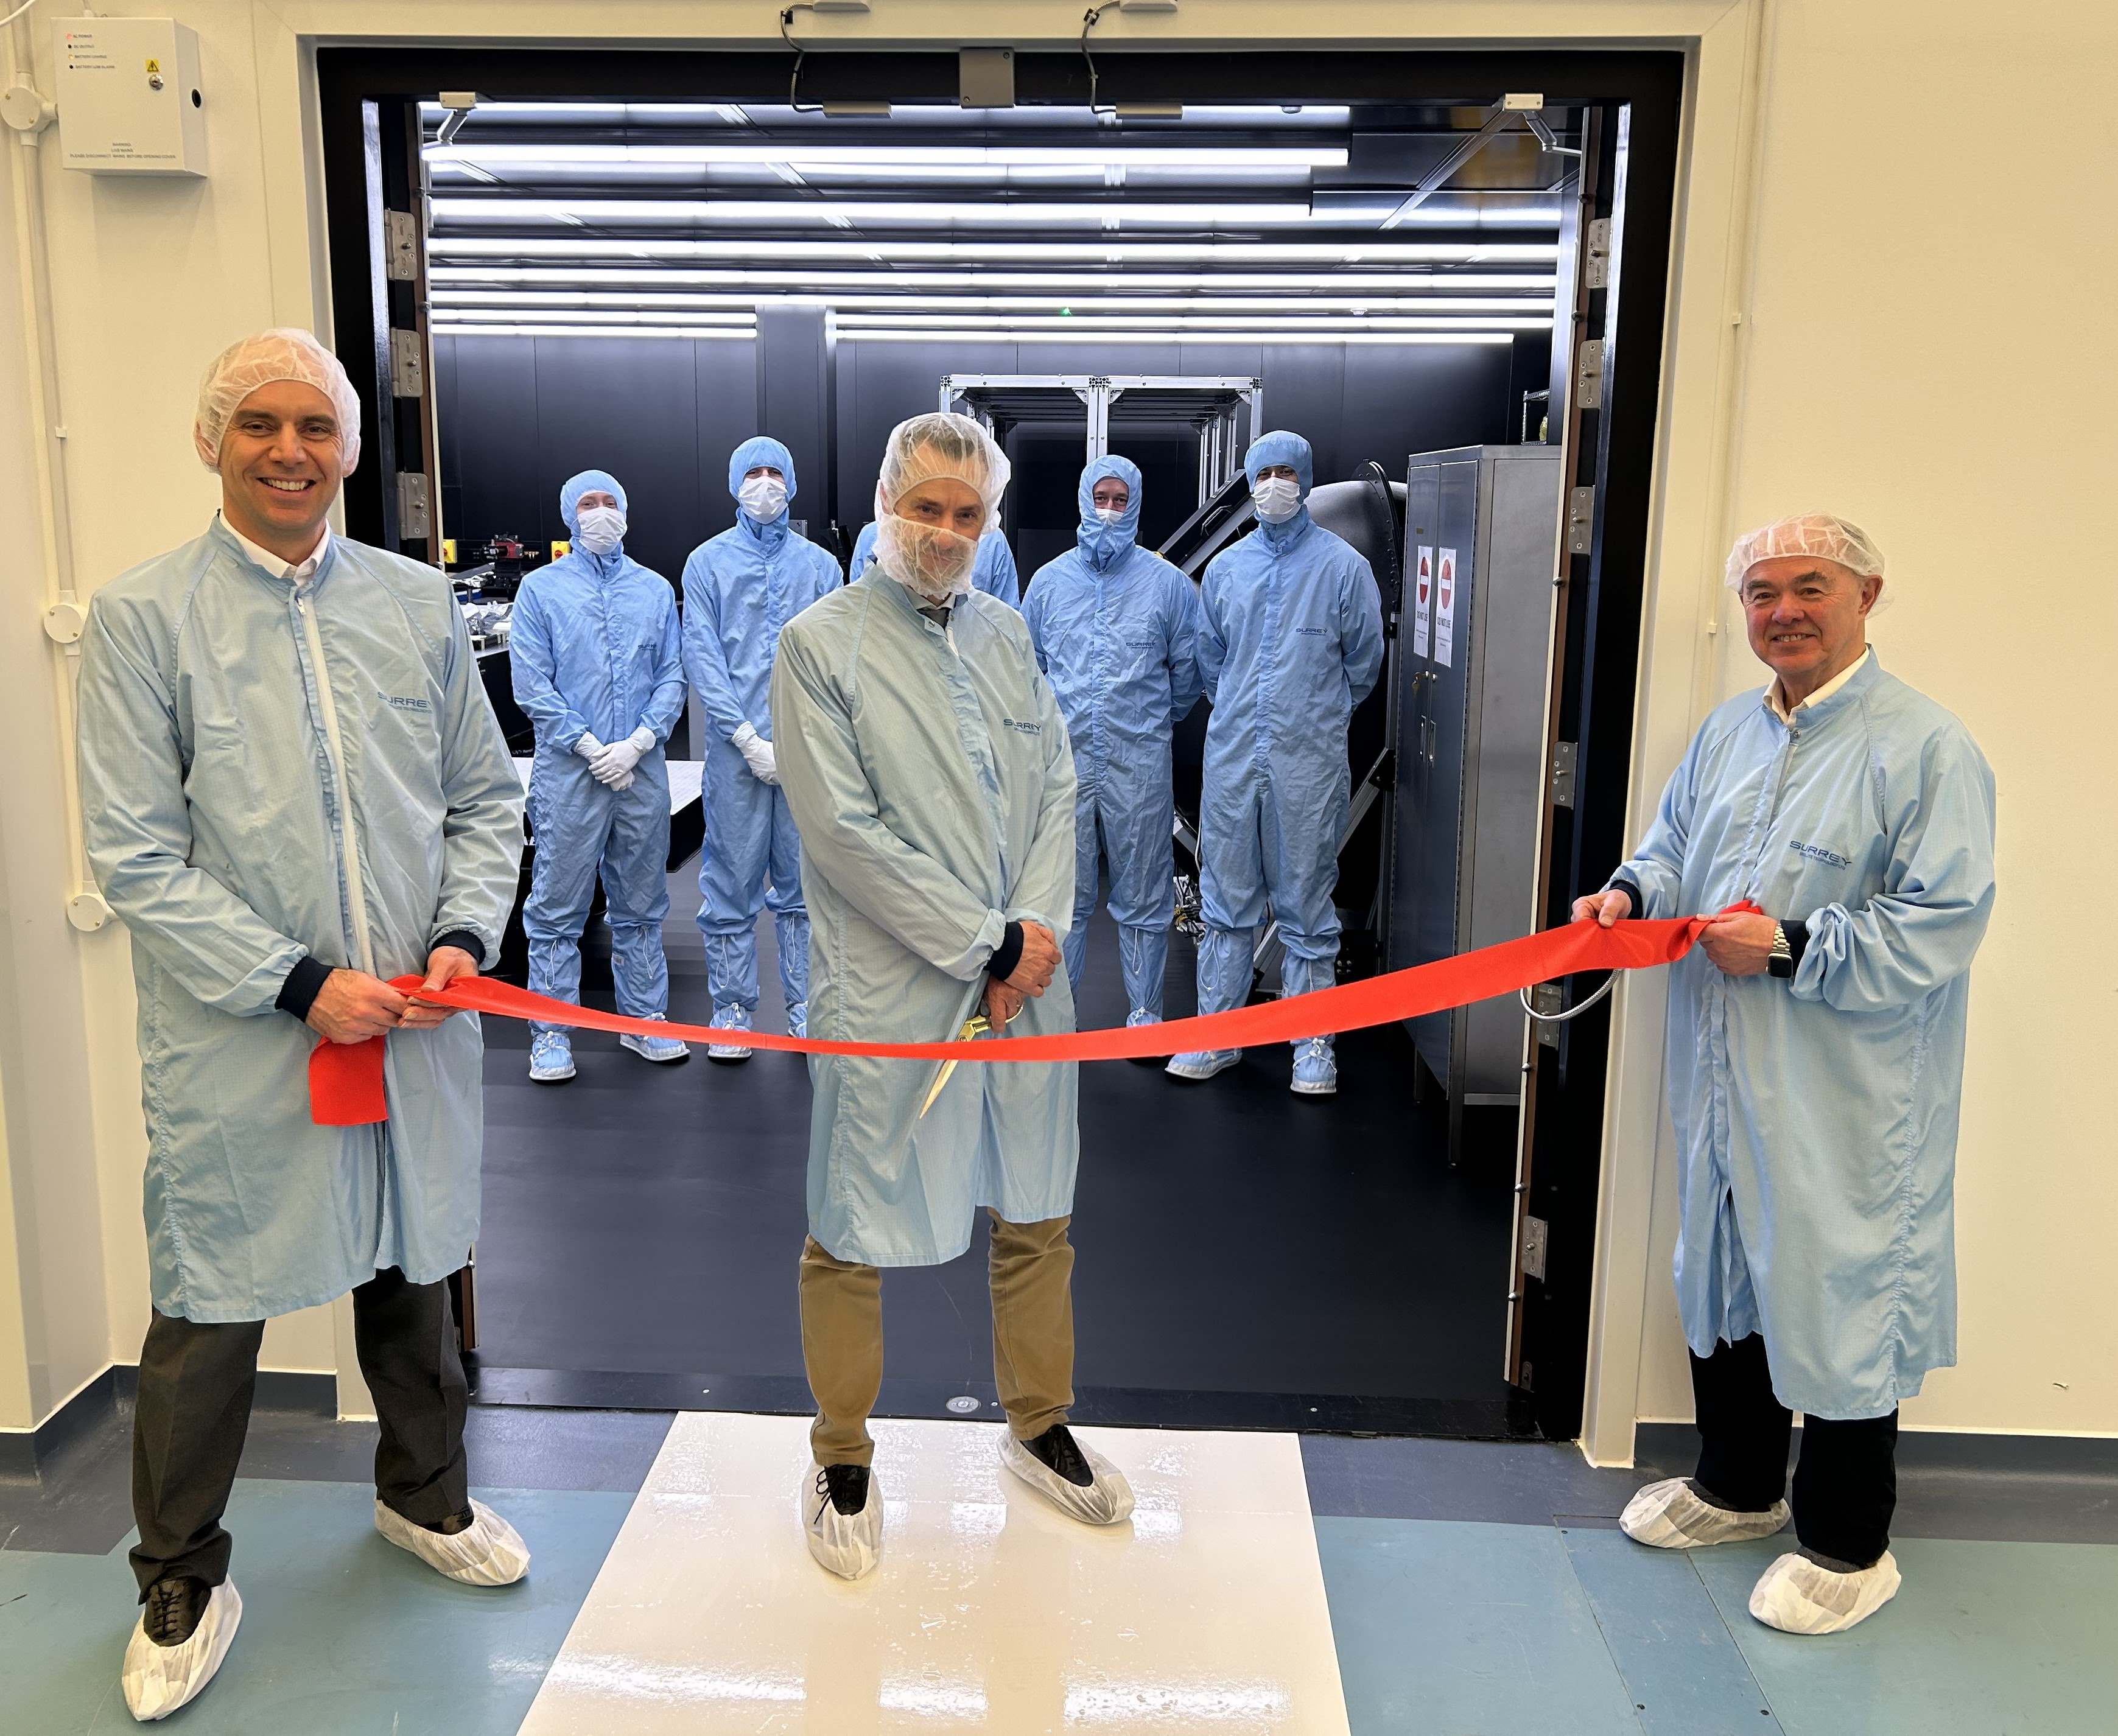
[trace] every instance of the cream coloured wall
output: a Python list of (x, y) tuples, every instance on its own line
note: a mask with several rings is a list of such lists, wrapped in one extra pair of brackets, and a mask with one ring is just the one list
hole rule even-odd
[[(1960, 1366), (1936, 1374), (1904, 1415), (1908, 1426), (2118, 1432), (2118, 1351), (2105, 1327), (2108, 1234), (2118, 1218), (2118, 1139), (2111, 1132), (2101, 1026), (2110, 995), (2097, 946), (2070, 932), (2118, 843), (2102, 717), (2118, 649), (2106, 522), (2118, 455), (2106, 406), (2118, 392), (2118, 353), (2102, 316), (2118, 267), (2118, 212), (2096, 118), (2057, 103), (2029, 151), (1979, 142), (1972, 123), (2001, 90), (2057, 92), (2118, 72), (2118, 12), (2091, 3), (2023, 8), (1779, 0), (1769, 36), (1742, 385), (1732, 437), (1732, 521), (1744, 524), (1817, 504), (1852, 516), (1880, 538), (1896, 598), (1871, 635), (1885, 665), (1962, 716), (1995, 766), (2000, 790), (1999, 906), (1975, 972), (1959, 1165)], [(1674, 1202), (1664, 1142), (1638, 1412), (1688, 1418), (1690, 1393), (1666, 1281)], [(1726, 609), (1715, 681), (1721, 694), (1760, 684), (1736, 614)]]
[[(2079, 783), (2090, 670), (2111, 665), (2111, 607), (2086, 565), (2088, 477), (2109, 470), (2110, 450), (2058, 451), (2049, 430), (2088, 424), (2111, 398), (2111, 349), (2086, 313), (2110, 279), (2110, 222), (2092, 242), (2093, 150), (2049, 148), (2065, 104), (2046, 105), (2033, 163), (2000, 143), (1983, 105), (1990, 90), (2045, 89), (2111, 46), (2101, 0), (2060, 0), (1999, 27), (1964, 0), (1501, 0), (1460, 4), (1360, 0), (1290, 13), (1281, 0), (1186, 0), (1175, 16), (1108, 18), (1098, 33), (1112, 44), (1264, 48), (1298, 21), (1304, 44), (1663, 42), (1691, 46), (1693, 92), (1669, 345), (1637, 761), (1643, 810), (1704, 709), (1740, 678), (1726, 635), (1710, 637), (1718, 554), (1731, 527), (1823, 492), (1884, 538), (1906, 597), (1877, 634), (1894, 668), (1956, 705), (1986, 744), (2003, 787), (2004, 907), (1981, 970), (1967, 1097), (1963, 1221), (1966, 1368), (1935, 1381), (1921, 1419), (1959, 1426), (2118, 1431), (2118, 1391), (2099, 1317), (2092, 1234), (2112, 1217), (2107, 1136), (2098, 1150), (2086, 1009), (2057, 931), (2109, 826), (2062, 793)], [(178, 0), (160, 7), (201, 33), (212, 173), (197, 185), (143, 184), (45, 171), (59, 291), (59, 354), (74, 473), (76, 561), (86, 586), (194, 533), (214, 500), (183, 438), (197, 368), (220, 343), (267, 322), (321, 323), (322, 247), (307, 44), (320, 39), (580, 40), (586, 14), (571, 0)], [(146, 1314), (131, 1001), (122, 937), (48, 931), (67, 866), (40, 821), (0, 851), (17, 1000), (54, 969), (78, 1002), (53, 1040), (74, 1058), (25, 1110), (19, 1094), (43, 1077), (0, 1027), (0, 1083), (18, 1211), (25, 1161), (94, 1188), (35, 1235), (66, 1256), (51, 1270), (61, 1300), (101, 1309), (104, 1356), (131, 1357)], [(1686, 1400), (1667, 1276), (1667, 1139), (1660, 1125), (1657, 998), (1628, 995), (1614, 1064), (1588, 1443), (1596, 1457), (1626, 1457), (1634, 1415), (1683, 1415)], [(809, 39), (881, 46), (970, 40), (1057, 48), (1079, 33), (1078, 0), (1015, 5), (1004, 34), (969, 0), (889, 0), (864, 18), (808, 20)], [(35, 638), (12, 573), (0, 660), (0, 725), (48, 720), (5, 772), (9, 808), (42, 814), (57, 787), (55, 657)], [(594, 41), (770, 42), (776, 15), (754, 0), (607, 0), (594, 10)], [(1988, 602), (1977, 547), (2022, 548), (2063, 629)], [(330, 1369), (338, 1359), (328, 1316), (275, 1323), (266, 1351), (275, 1365)], [(0, 390), (0, 482), (25, 482), (16, 395)], [(0, 1285), (0, 1428), (9, 1425), (7, 1296)], [(1982, 487), (1993, 531), (1964, 537), (1963, 504)], [(1938, 427), (1978, 457), (1977, 472), (1926, 435)], [(1950, 114), (1982, 117), (1975, 135), (1952, 136)]]

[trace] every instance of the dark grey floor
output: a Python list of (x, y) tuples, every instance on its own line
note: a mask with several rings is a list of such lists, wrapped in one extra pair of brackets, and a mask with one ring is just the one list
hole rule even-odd
[[(1410, 1046), (1395, 1029), (1356, 1034), (1341, 1045), (1342, 1092), (1323, 1102), (1291, 1095), (1286, 1049), (1253, 1052), (1239, 1069), (1200, 1087), (1170, 1080), (1157, 1068), (1105, 1063), (1081, 1070), (1083, 1155), (1076, 1207), (1078, 1372), (1084, 1419), (1498, 1433), (1505, 1392), (1499, 1376), (1506, 1284), (1509, 1153), (1498, 1147), (1452, 1172), (1438, 1131), (1410, 1105)], [(809, 1092), (803, 1060), (761, 1051), (741, 1067), (654, 1068), (592, 1033), (576, 1037), (576, 1080), (557, 1088), (529, 1083), (524, 1027), (488, 1024), (484, 1224), (479, 1249), (481, 1395), (488, 1399), (797, 1410), (805, 1402), (794, 1304), (794, 1262), (804, 1233)], [(981, 1249), (946, 1267), (890, 1272), (885, 1283), (890, 1349), (885, 1406), (920, 1414), (955, 1392), (991, 1398), (991, 1347)], [(690, 870), (672, 876), (672, 1017), (702, 1022), (710, 1017)], [(1123, 1022), (1114, 932), (1098, 911), (1080, 1014), (1084, 1027)], [(1169, 1013), (1190, 1011), (1192, 958), (1180, 937), (1170, 959)], [(762, 928), (761, 1023), (781, 1018), (768, 921)], [(603, 937), (599, 924), (590, 933), (592, 986)]]

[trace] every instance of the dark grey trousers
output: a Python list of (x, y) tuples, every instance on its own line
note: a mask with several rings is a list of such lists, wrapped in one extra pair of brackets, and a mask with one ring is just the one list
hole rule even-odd
[[(132, 1500), (141, 1542), (129, 1554), (142, 1597), (157, 1579), (178, 1572), (215, 1586), (226, 1579), (233, 1540), (220, 1524), (235, 1479), (251, 1411), (264, 1322), (201, 1324), (156, 1313), (141, 1352), (134, 1433)], [(358, 1361), (377, 1405), (381, 1433), (374, 1467), (378, 1499), (415, 1523), (435, 1525), (469, 1508), (463, 1436), (467, 1393), (446, 1281), (414, 1286), (393, 1267), (352, 1290)]]

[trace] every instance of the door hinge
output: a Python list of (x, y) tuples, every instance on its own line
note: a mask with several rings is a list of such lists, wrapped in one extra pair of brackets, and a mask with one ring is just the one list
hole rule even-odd
[(418, 276), (421, 238), (417, 219), (411, 214), (386, 209), (383, 214), (386, 278), (394, 280), (415, 281)]
[(399, 398), (417, 399), (423, 397), (425, 390), (423, 348), (419, 332), (393, 328), (390, 333), (393, 395)]
[(1545, 1279), (1548, 1231), (1547, 1221), (1534, 1216), (1526, 1216), (1524, 1221), (1521, 1268), (1524, 1276), (1542, 1281)]
[(430, 504), (428, 477), (423, 473), (400, 473), (397, 478), (398, 501), (398, 533), (400, 539), (428, 539), (431, 533)]
[(1593, 485), (1573, 487), (1569, 492), (1566, 529), (1566, 546), (1569, 555), (1584, 555), (1593, 553), (1593, 545), (1596, 492)]
[(1571, 810), (1575, 806), (1578, 751), (1578, 745), (1571, 741), (1559, 741), (1554, 745), (1551, 773), (1550, 797), (1552, 806)]
[(1612, 224), (1610, 218), (1592, 219), (1586, 226), (1583, 276), (1584, 289), (1593, 290), (1605, 289), (1608, 284)]
[(1561, 1044), (1561, 1026), (1554, 1022), (1564, 1010), (1562, 990), (1556, 983), (1546, 983), (1535, 986), (1531, 991), (1532, 1005), (1540, 1018), (1536, 1027), (1537, 1041), (1540, 1046), (1556, 1050)]
[(1597, 409), (1602, 407), (1602, 395), (1605, 339), (1584, 339), (1576, 349), (1575, 386), (1577, 407), (1585, 409)]

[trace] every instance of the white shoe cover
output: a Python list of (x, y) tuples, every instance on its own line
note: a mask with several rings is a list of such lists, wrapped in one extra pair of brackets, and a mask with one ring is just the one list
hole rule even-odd
[(866, 1577), (879, 1565), (882, 1542), (883, 1503), (879, 1482), (871, 1470), (866, 1505), (857, 1515), (842, 1515), (827, 1496), (822, 1467), (811, 1462), (798, 1494), (798, 1508), (810, 1553), (819, 1564), (837, 1577), (851, 1581)]
[(197, 1697), (213, 1678), (227, 1653), (242, 1618), (243, 1602), (232, 1580), (214, 1588), (197, 1628), (187, 1640), (175, 1646), (159, 1646), (146, 1637), (143, 1621), (136, 1624), (124, 1658), (121, 1682), (127, 1706), (136, 1721), (155, 1721), (165, 1718)]
[(1075, 1443), (1093, 1473), (1093, 1481), (1084, 1488), (1061, 1477), (1029, 1452), (1010, 1431), (1003, 1435), (1000, 1456), (1005, 1466), (1069, 1517), (1091, 1525), (1112, 1526), (1129, 1519), (1135, 1507), (1135, 1495), (1123, 1474), (1106, 1458), (1075, 1438)]
[(483, 1503), (471, 1500), (474, 1524), (453, 1536), (432, 1531), (401, 1517), (379, 1499), (375, 1503), (375, 1526), (384, 1539), (419, 1557), (445, 1577), (467, 1585), (491, 1587), (512, 1584), (526, 1576), (531, 1560), (526, 1544), (512, 1526)]
[(1849, 1574), (1824, 1567), (1797, 1552), (1782, 1555), (1769, 1567), (1755, 1586), (1748, 1604), (1750, 1614), (1764, 1624), (1794, 1635), (1821, 1635), (1844, 1631), (1860, 1623), (1896, 1595), (1903, 1581), (1893, 1555), (1886, 1551), (1875, 1564)]
[(1620, 1518), (1621, 1529), (1636, 1542), (1658, 1548), (1686, 1549), (1760, 1538), (1780, 1531), (1788, 1521), (1791, 1509), (1784, 1499), (1763, 1512), (1741, 1512), (1718, 1507), (1694, 1494), (1683, 1478), (1654, 1483), (1636, 1492)]

